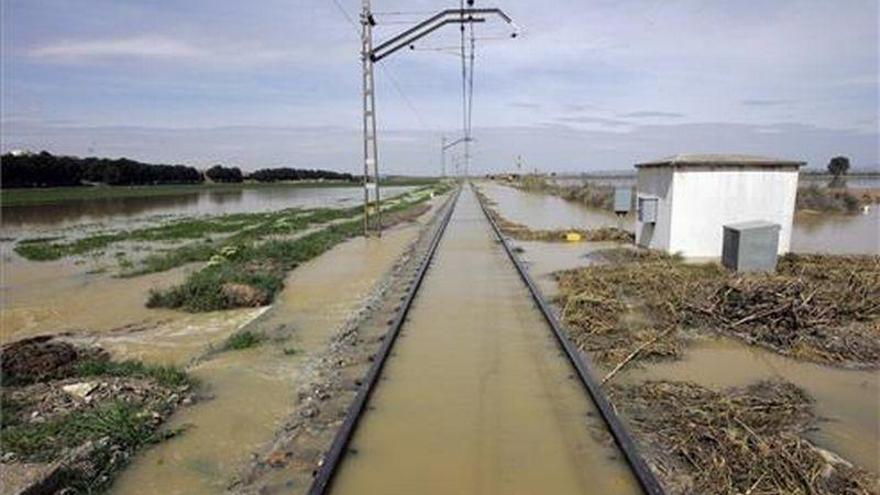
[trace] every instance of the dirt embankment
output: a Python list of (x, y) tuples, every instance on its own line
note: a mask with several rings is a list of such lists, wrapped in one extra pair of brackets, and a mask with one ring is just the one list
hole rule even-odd
[(36, 337), (7, 344), (2, 349), (2, 421), (0, 453), (4, 484), (3, 493), (17, 493), (27, 489), (37, 490), (31, 493), (71, 493), (101, 491), (110, 484), (115, 473), (124, 466), (138, 449), (173, 433), (160, 433), (159, 428), (178, 406), (193, 402), (192, 383), (182, 371), (167, 367), (150, 367), (134, 361), (113, 362), (104, 351), (95, 347), (79, 347), (51, 337)]
[(566, 242), (570, 234), (576, 234), (577, 240), (586, 241), (593, 241), (634, 242), (634, 234), (614, 227), (605, 227), (587, 230), (581, 229), (537, 230), (532, 229), (525, 225), (513, 222), (503, 217), (494, 206), (498, 204), (477, 189), (474, 189), (480, 200), (503, 233), (517, 240), (531, 241)]

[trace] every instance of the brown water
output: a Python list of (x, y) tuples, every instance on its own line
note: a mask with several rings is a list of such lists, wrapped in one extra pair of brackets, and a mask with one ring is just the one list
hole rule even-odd
[[(50, 204), (3, 207), (0, 222), (4, 236), (17, 236), (35, 232), (67, 227), (88, 223), (121, 223), (158, 215), (192, 216), (209, 214), (214, 215), (249, 212), (262, 212), (294, 207), (311, 208), (317, 207), (342, 208), (357, 205), (363, 200), (363, 190), (358, 187), (293, 187), (280, 185), (254, 188), (231, 189), (218, 191), (207, 189), (189, 191), (174, 195), (73, 200)], [(388, 197), (414, 189), (410, 186), (383, 187), (383, 194)]]
[[(792, 235), (791, 250), (797, 253), (858, 254), (880, 254), (880, 205), (873, 205), (867, 214), (848, 215), (832, 214), (820, 214), (816, 215), (800, 214), (795, 217)], [(555, 229), (573, 227), (590, 229), (605, 226), (618, 226), (616, 217), (612, 213), (589, 208), (551, 195), (525, 192), (512, 187), (485, 182), (480, 185), (481, 190), (498, 203), (498, 210), (505, 218), (528, 226), (534, 229)], [(620, 226), (632, 232), (635, 219), (628, 215)]]
[(472, 191), (464, 190), (438, 252), (367, 412), (356, 432), (351, 447), (358, 452), (345, 457), (333, 485), (333, 492), (365, 494), (570, 493), (630, 493), (639, 491), (625, 463), (619, 459), (616, 449), (596, 439), (604, 430), (580, 384), (569, 377), (573, 373), (509, 260), (496, 241)]
[(0, 323), (3, 342), (37, 334), (71, 331), (102, 331), (129, 325), (149, 326), (176, 317), (179, 313), (167, 310), (148, 310), (144, 304), (150, 289), (165, 287), (181, 281), (191, 266), (129, 279), (114, 278), (105, 273), (88, 273), (89, 265), (79, 265), (70, 260), (34, 263), (7, 256), (3, 262), (2, 291), (0, 295)]
[[(783, 378), (803, 388), (815, 399), (815, 411), (823, 419), (809, 437), (820, 446), (835, 452), (866, 469), (880, 472), (880, 371), (847, 370), (791, 359), (761, 348), (750, 346), (733, 339), (703, 337), (692, 340), (681, 360), (647, 364), (629, 369), (620, 374), (617, 379), (632, 382), (649, 379), (692, 381), (717, 390), (726, 387), (747, 385), (764, 379)], [(556, 292), (556, 284), (551, 274), (559, 270), (581, 267), (590, 264), (589, 253), (608, 246), (608, 243), (576, 243), (572, 244), (531, 242), (516, 242), (524, 251), (521, 256), (530, 268), (530, 272), (545, 294)]]
[(480, 190), (488, 197), (497, 202), (496, 208), (506, 218), (514, 222), (526, 225), (534, 229), (562, 229), (569, 228), (592, 229), (604, 227), (619, 227), (632, 231), (634, 221), (631, 216), (620, 219), (611, 212), (587, 207), (549, 194), (525, 192), (518, 189), (489, 182), (484, 182), (479, 185)]
[(815, 253), (848, 254), (880, 254), (880, 203), (870, 206), (868, 213), (849, 215), (837, 214), (833, 215), (821, 214), (798, 214), (795, 218), (792, 234), (792, 250), (796, 252)]
[[(142, 452), (112, 486), (111, 492), (121, 494), (208, 494), (222, 492), (237, 473), (247, 466), (252, 454), (270, 441), (295, 404), (295, 391), (304, 378), (305, 363), (324, 347), (335, 331), (362, 305), (364, 298), (417, 234), (417, 227), (409, 226), (386, 232), (381, 239), (357, 238), (341, 244), (323, 255), (299, 267), (288, 276), (285, 287), (270, 310), (249, 327), (256, 331), (265, 331), (270, 335), (280, 324), (292, 328), (292, 338), (281, 342), (269, 342), (252, 349), (220, 353), (192, 369), (193, 375), (200, 379), (213, 399), (182, 410), (172, 417), (170, 428), (192, 425), (184, 434)], [(294, 355), (285, 355), (284, 348), (297, 350)]]

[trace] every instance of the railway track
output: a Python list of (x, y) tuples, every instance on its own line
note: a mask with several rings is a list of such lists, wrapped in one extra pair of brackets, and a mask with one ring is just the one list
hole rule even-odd
[[(331, 491), (347, 453), (352, 452), (350, 445), (375, 391), (394, 347), (434, 259), (458, 203), (463, 188), (459, 188), (449, 202), (416, 273), (403, 299), (400, 311), (392, 322), (383, 344), (367, 374), (337, 433), (309, 490), (310, 495), (326, 494)], [(466, 191), (474, 199), (491, 227), (492, 234), (514, 266), (519, 277), (539, 310), (541, 317), (551, 329), (555, 342), (575, 374), (589, 400), (597, 409), (605, 427), (613, 439), (640, 491), (652, 495), (663, 494), (662, 488), (637, 450), (633, 441), (590, 371), (590, 367), (565, 335), (553, 312), (522, 263), (505, 238), (487, 210), (471, 191)]]

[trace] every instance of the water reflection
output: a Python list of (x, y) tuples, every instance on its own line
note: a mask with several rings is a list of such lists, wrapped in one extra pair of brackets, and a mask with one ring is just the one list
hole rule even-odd
[(792, 233), (791, 249), (795, 252), (808, 253), (863, 254), (880, 254), (880, 205), (874, 205), (867, 214), (848, 215), (838, 214), (833, 215), (821, 214), (798, 214), (795, 220)]
[[(279, 186), (241, 189), (188, 191), (166, 196), (109, 198), (67, 201), (62, 203), (3, 207), (1, 223), (5, 235), (17, 235), (28, 231), (67, 227), (85, 223), (127, 221), (147, 216), (172, 214), (184, 215), (220, 214), (267, 211), (293, 207), (313, 208), (318, 207), (342, 208), (356, 205), (362, 200), (363, 190), (357, 187), (330, 187), (314, 188)], [(382, 189), (386, 197), (399, 194), (414, 189), (410, 186), (396, 186)]]

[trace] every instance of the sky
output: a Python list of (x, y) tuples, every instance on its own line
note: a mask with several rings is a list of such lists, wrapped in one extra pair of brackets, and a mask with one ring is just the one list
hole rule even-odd
[[(880, 169), (878, 154), (878, 2), (874, 0), (618, 0), (476, 1), (478, 7), (499, 6), (516, 21), (520, 36), (510, 39), (511, 27), (492, 18), (476, 28), (472, 173), (512, 170), (519, 155), (528, 169), (563, 172), (632, 170), (632, 164), (680, 153), (747, 153), (802, 160), (821, 169), (833, 155), (847, 155), (856, 168)], [(183, 163), (202, 167), (220, 163), (248, 170), (269, 166), (325, 168), (355, 172), (361, 168), (361, 90), (358, 28), (354, 26), (361, 0), (156, 0), (2, 0), (0, 142), (3, 151), (25, 149), (83, 156), (127, 157), (154, 163)], [(449, 25), (409, 50), (401, 50), (376, 65), (380, 168), (384, 174), (438, 174), (441, 137), (461, 137), (461, 64), (455, 53), (458, 31)], [(438, 10), (458, 6), (454, 0), (373, 0), (379, 42)]]

